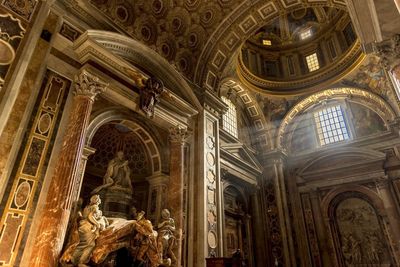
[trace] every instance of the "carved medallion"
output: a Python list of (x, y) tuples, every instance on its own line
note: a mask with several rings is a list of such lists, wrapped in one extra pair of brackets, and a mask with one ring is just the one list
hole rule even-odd
[(30, 184), (26, 181), (23, 181), (18, 187), (15, 194), (14, 200), (14, 204), (19, 208), (20, 208), (25, 205), (26, 202), (28, 201), (31, 188)]
[(43, 113), (40, 118), (38, 122), (38, 124), (37, 128), (40, 134), (46, 134), (49, 130), (51, 125), (52, 119), (51, 115), (47, 113)]
[(214, 153), (208, 152), (206, 156), (207, 161), (210, 166), (214, 166), (215, 164), (215, 156), (212, 154)]
[(211, 231), (209, 231), (208, 234), (207, 238), (209, 247), (214, 249), (215, 248), (217, 247), (217, 237), (215, 232)]

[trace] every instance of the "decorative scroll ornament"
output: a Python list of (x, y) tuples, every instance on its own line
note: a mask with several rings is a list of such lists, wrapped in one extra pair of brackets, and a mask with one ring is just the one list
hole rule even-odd
[(190, 133), (186, 128), (183, 128), (179, 125), (175, 127), (171, 127), (169, 131), (170, 133), (169, 139), (171, 142), (175, 142), (182, 143), (187, 139)]
[(76, 95), (80, 95), (87, 96), (93, 101), (98, 94), (104, 92), (108, 86), (108, 83), (106, 83), (102, 82), (99, 78), (90, 73), (86, 70), (82, 70), (78, 75), (76, 75), (74, 80), (75, 82), (75, 87), (74, 94)]
[(384, 41), (379, 43), (375, 43), (373, 47), (375, 54), (381, 58), (381, 63), (384, 68), (388, 70), (392, 70), (391, 69), (400, 59), (400, 34), (396, 34), (389, 40)]
[(151, 118), (154, 116), (154, 109), (156, 105), (160, 102), (159, 97), (160, 99), (161, 94), (165, 92), (164, 86), (162, 81), (154, 77), (149, 77), (151, 78), (148, 78), (144, 86), (140, 92), (140, 107), (141, 109), (146, 115), (147, 116)]

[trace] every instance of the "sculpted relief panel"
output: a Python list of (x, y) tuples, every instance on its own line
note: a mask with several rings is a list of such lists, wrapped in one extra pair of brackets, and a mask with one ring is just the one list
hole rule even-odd
[(391, 260), (389, 251), (387, 245), (387, 241), (376, 213), (373, 207), (366, 201), (359, 198), (352, 197), (344, 200), (337, 206), (335, 214), (336, 216), (335, 221), (337, 225), (340, 244), (340, 248), (341, 256), (346, 266), (391, 266)]

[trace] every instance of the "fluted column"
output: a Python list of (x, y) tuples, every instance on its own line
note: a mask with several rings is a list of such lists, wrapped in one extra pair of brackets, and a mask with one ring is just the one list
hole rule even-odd
[(184, 158), (184, 144), (188, 135), (187, 130), (179, 127), (172, 127), (170, 130), (170, 134), (169, 138), (170, 142), (170, 178), (168, 188), (168, 206), (171, 212), (171, 215), (175, 220), (177, 244), (174, 251), (177, 261), (174, 265), (180, 267), (182, 262), (182, 244), (184, 228)]
[(61, 251), (70, 214), (73, 199), (77, 191), (76, 188), (80, 186), (78, 176), (83, 152), (87, 126), (95, 97), (106, 89), (107, 85), (91, 74), (87, 70), (83, 70), (75, 77), (73, 106), (69, 115), (69, 120), (58, 161), (53, 175), (43, 211), (41, 217), (41, 222), (38, 229), (29, 267), (50, 267), (57, 266), (57, 262)]

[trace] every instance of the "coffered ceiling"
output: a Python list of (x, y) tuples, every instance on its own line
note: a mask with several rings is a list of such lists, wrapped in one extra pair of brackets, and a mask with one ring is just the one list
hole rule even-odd
[(82, 17), (87, 17), (88, 24), (106, 25), (109, 29), (126, 34), (144, 43), (155, 50), (179, 70), (184, 75), (190, 80), (198, 85), (216, 91), (222, 73), (232, 62), (232, 57), (236, 56), (242, 44), (260, 28), (289, 11), (301, 8), (330, 6), (340, 10), (346, 9), (345, 0), (274, 0), (268, 1), (260, 0), (126, 0), (65, 0), (64, 4)]

